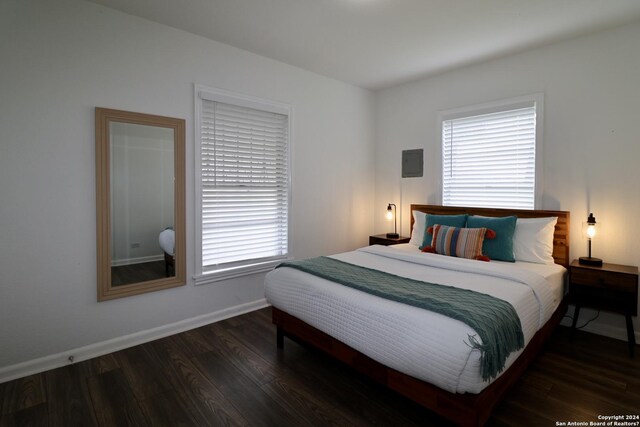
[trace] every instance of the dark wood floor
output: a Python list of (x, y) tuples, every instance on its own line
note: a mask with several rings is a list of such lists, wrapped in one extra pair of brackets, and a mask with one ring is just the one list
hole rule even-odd
[[(112, 286), (118, 286), (165, 278), (166, 277), (166, 266), (164, 260), (119, 266), (112, 267), (111, 273), (112, 281)], [(174, 272), (170, 271), (171, 275)]]
[[(275, 344), (275, 330), (270, 321), (270, 309), (265, 309), (163, 339), (76, 364), (6, 383), (0, 385), (0, 426), (206, 426), (231, 425), (276, 426), (332, 425), (341, 426), (439, 426), (448, 424), (415, 404), (373, 383), (320, 353), (303, 347), (285, 338), (285, 351), (277, 351)], [(557, 421), (597, 421), (597, 415), (640, 414), (640, 358), (629, 359), (626, 343), (578, 331), (571, 343), (567, 329), (560, 327), (554, 334), (546, 349), (497, 408), (489, 424), (493, 426), (555, 426)]]

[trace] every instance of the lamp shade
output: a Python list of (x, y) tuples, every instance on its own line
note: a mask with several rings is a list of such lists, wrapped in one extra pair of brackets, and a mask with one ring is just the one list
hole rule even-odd
[(393, 220), (394, 216), (393, 217), (393, 212), (391, 206), (389, 205), (387, 209), (386, 218), (388, 221)]
[(587, 238), (591, 239), (594, 238), (597, 233), (596, 222), (596, 220), (592, 213), (590, 213), (588, 218), (587, 219), (585, 231)]

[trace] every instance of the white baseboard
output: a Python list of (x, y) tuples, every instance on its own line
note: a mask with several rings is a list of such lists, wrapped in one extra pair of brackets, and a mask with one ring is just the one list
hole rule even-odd
[(250, 312), (269, 306), (265, 298), (253, 302), (247, 303), (173, 323), (100, 342), (16, 364), (0, 368), (0, 383), (86, 360), (168, 336)]

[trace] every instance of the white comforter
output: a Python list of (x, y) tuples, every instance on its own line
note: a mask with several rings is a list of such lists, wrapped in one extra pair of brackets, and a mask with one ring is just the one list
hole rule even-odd
[[(451, 392), (466, 393), (477, 393), (491, 383), (483, 380), (480, 374), (480, 352), (467, 346), (468, 335), (475, 335), (474, 329), (461, 322), (442, 315), (375, 296), (290, 268), (283, 267), (268, 273), (265, 280), (265, 296), (272, 305), (298, 318), (385, 365)], [(484, 262), (422, 253), (407, 245), (395, 247), (371, 246), (331, 257), (347, 262), (419, 280), (469, 289), (491, 295), (509, 302), (515, 309), (520, 318), (526, 344), (552, 315), (562, 297), (562, 277), (565, 269), (560, 266), (523, 266), (518, 263)], [(518, 357), (521, 351), (510, 354), (506, 362), (506, 368)]]

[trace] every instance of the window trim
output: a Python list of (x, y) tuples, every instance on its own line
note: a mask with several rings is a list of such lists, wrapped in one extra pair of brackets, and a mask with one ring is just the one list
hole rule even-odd
[[(194, 84), (194, 162), (195, 188), (194, 201), (195, 231), (194, 284), (198, 286), (229, 279), (268, 271), (285, 259), (290, 259), (292, 238), (291, 217), (292, 196), (293, 192), (292, 181), (292, 147), (293, 135), (292, 131), (293, 109), (291, 105), (284, 103), (197, 84)], [(287, 174), (288, 180), (287, 190), (288, 194), (287, 207), (287, 254), (275, 259), (264, 259), (213, 271), (203, 272), (202, 259), (202, 177), (200, 133), (202, 108), (202, 99), (282, 114), (288, 116), (287, 162), (288, 166)]]
[(436, 168), (437, 170), (437, 181), (438, 189), (436, 193), (439, 199), (438, 204), (442, 205), (443, 201), (443, 142), (442, 138), (443, 132), (443, 121), (466, 117), (487, 114), (535, 105), (536, 115), (535, 138), (535, 148), (536, 152), (535, 159), (534, 204), (534, 209), (541, 209), (542, 203), (542, 195), (544, 186), (543, 177), (543, 148), (544, 144), (543, 137), (544, 94), (540, 92), (527, 95), (493, 101), (451, 109), (438, 111), (437, 117), (438, 123), (436, 127), (438, 131), (436, 139), (438, 142), (438, 159)]

